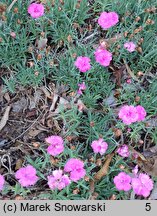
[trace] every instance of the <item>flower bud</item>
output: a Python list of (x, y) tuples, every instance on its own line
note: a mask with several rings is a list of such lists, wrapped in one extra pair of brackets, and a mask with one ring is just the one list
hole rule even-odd
[(13, 13), (18, 13), (18, 8), (16, 6), (13, 11), (15, 12)]
[(135, 102), (139, 102), (140, 101), (140, 97), (138, 96), (135, 97)]
[(135, 22), (137, 22), (142, 19), (138, 16), (135, 18)]
[(16, 33), (14, 32), (10, 32), (10, 36), (15, 39), (16, 37)]
[(39, 62), (42, 58), (42, 55), (40, 54), (37, 55), (37, 59)]
[(141, 47), (137, 47), (136, 50), (141, 54), (143, 52)]
[(123, 37), (127, 37), (128, 36), (128, 32), (126, 30), (123, 35), (125, 36)]
[(144, 75), (142, 71), (139, 71), (137, 74), (138, 77), (140, 77)]

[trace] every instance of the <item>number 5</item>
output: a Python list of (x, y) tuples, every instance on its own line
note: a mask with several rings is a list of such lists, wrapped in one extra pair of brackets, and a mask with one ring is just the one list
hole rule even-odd
[(151, 209), (151, 203), (146, 203), (145, 208), (146, 211), (150, 211)]

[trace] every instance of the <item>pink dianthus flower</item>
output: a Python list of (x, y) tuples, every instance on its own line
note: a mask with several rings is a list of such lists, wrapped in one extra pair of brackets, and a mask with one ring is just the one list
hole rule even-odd
[(0, 190), (2, 190), (4, 186), (5, 181), (4, 176), (0, 174)]
[(153, 188), (153, 182), (147, 174), (145, 174), (141, 173), (140, 175), (139, 173), (139, 176), (135, 178), (132, 178), (132, 184), (133, 190), (135, 194), (140, 195), (146, 197), (148, 197), (150, 194), (150, 192)]
[(114, 177), (114, 183), (117, 189), (120, 190), (129, 191), (131, 188), (131, 177), (124, 172), (120, 172), (117, 176)]
[(71, 182), (68, 176), (67, 175), (63, 175), (63, 171), (61, 170), (55, 170), (51, 176), (48, 176), (48, 184), (50, 188), (50, 189), (55, 190), (53, 189), (57, 189), (61, 190), (70, 184)]
[(139, 105), (135, 107), (133, 106), (124, 105), (120, 110), (118, 116), (119, 114), (119, 118), (122, 119), (123, 123), (127, 125), (131, 125), (130, 124), (138, 121), (139, 122), (144, 120), (146, 116), (146, 112), (144, 108), (143, 107)]
[(136, 47), (136, 45), (132, 42), (127, 42), (124, 44), (124, 48), (128, 50), (130, 52), (134, 52)]
[(83, 92), (82, 91), (86, 89), (86, 87), (85, 82), (81, 83), (78, 84), (79, 88), (77, 92), (80, 96)]
[(51, 136), (45, 139), (46, 142), (50, 144), (47, 149), (48, 154), (53, 155), (51, 156), (56, 156), (63, 152), (64, 150), (64, 146), (62, 137), (54, 135), (52, 136)]
[(98, 20), (98, 24), (104, 29), (108, 29), (113, 26), (117, 24), (119, 22), (119, 18), (117, 13), (115, 12), (102, 12)]
[(34, 3), (30, 4), (28, 8), (28, 12), (31, 16), (33, 18), (38, 18), (44, 15), (44, 6), (41, 4)]
[(129, 149), (127, 145), (123, 144), (125, 145), (120, 146), (117, 150), (117, 152), (120, 156), (125, 157), (129, 157), (129, 153), (130, 155), (129, 150)]
[(138, 119), (138, 114), (136, 108), (133, 106), (124, 105), (120, 110), (118, 116), (119, 114), (119, 118), (122, 119), (122, 120), (124, 124), (129, 125), (132, 123), (136, 122)]
[(81, 72), (85, 72), (91, 69), (90, 60), (90, 58), (86, 57), (79, 56), (79, 58), (78, 56), (74, 64), (80, 71)]
[(66, 172), (70, 172), (70, 179), (75, 182), (76, 182), (85, 176), (86, 172), (84, 168), (82, 167), (84, 167), (84, 163), (80, 160), (78, 159), (72, 158), (70, 159), (69, 159), (65, 165), (64, 170)]
[(146, 112), (144, 108), (145, 107), (143, 107), (139, 105), (137, 106), (136, 107), (136, 112), (138, 113), (138, 117), (137, 121), (143, 121), (144, 120), (146, 116)]
[(36, 175), (36, 170), (33, 166), (29, 165), (27, 167), (23, 168), (21, 168), (17, 171), (15, 175), (16, 179), (18, 179), (19, 182), (23, 187), (27, 187), (33, 185), (37, 182), (38, 178)]
[(102, 155), (105, 153), (108, 147), (108, 144), (101, 138), (97, 139), (99, 140), (94, 140), (91, 145), (92, 149), (93, 149), (94, 153), (100, 153)]
[(99, 47), (95, 52), (94, 55), (95, 53), (95, 58), (96, 62), (97, 62), (101, 65), (105, 67), (109, 66), (110, 64), (111, 59), (112, 61), (112, 53), (111, 53), (105, 49), (103, 49)]

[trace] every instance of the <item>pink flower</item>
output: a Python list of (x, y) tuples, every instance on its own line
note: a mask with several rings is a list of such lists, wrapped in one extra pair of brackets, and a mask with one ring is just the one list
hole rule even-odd
[(136, 45), (132, 42), (127, 42), (124, 44), (124, 48), (128, 50), (130, 52), (134, 52), (136, 47)]
[(138, 119), (138, 114), (135, 107), (133, 106), (124, 105), (120, 110), (118, 116), (119, 114), (119, 118), (122, 119), (124, 124), (129, 125), (132, 123), (137, 121)]
[(82, 167), (84, 167), (84, 163), (80, 160), (78, 159), (72, 158), (70, 159), (69, 159), (65, 165), (64, 170), (66, 172), (70, 172), (70, 179), (75, 182), (76, 182), (85, 176), (86, 172), (84, 168)]
[(61, 170), (55, 170), (51, 176), (48, 176), (48, 184), (50, 188), (50, 189), (54, 190), (57, 189), (61, 190), (70, 184), (71, 182), (68, 176), (67, 175), (63, 175), (63, 171)]
[(0, 173), (0, 190), (2, 190), (4, 186), (5, 181), (4, 176), (3, 177)]
[(81, 83), (78, 84), (79, 88), (77, 92), (80, 96), (83, 92), (82, 91), (86, 89), (86, 87), (85, 82)]
[(139, 122), (144, 120), (146, 115), (146, 113), (145, 109), (141, 106), (139, 105), (135, 107), (133, 106), (124, 105), (120, 110), (119, 113), (119, 118), (122, 119), (124, 124), (129, 125), (132, 123), (139, 121), (137, 122)]
[(34, 3), (30, 4), (28, 8), (28, 12), (31, 16), (33, 18), (38, 18), (44, 15), (44, 6), (41, 4)]
[(145, 107), (140, 106), (139, 104), (136, 108), (137, 114), (138, 112), (138, 117), (137, 121), (143, 121), (144, 120), (146, 116), (146, 112), (144, 108)]
[(96, 62), (97, 62), (101, 65), (106, 67), (110, 65), (110, 61), (112, 60), (112, 53), (111, 53), (108, 51), (104, 49), (100, 48), (99, 48), (95, 51), (94, 55), (95, 53), (95, 58)]
[(128, 146), (124, 144), (125, 145), (120, 146), (117, 151), (118, 154), (123, 157), (129, 157), (129, 153), (130, 154)]
[(130, 185), (131, 181), (131, 177), (124, 172), (120, 172), (117, 176), (114, 177), (114, 183), (117, 189), (120, 190), (129, 191), (131, 188), (131, 183)]
[(132, 171), (132, 173), (135, 175), (133, 176), (137, 176), (138, 170), (138, 165), (136, 165)]
[(153, 188), (153, 182), (147, 174), (144, 174), (142, 173), (138, 175), (140, 176), (132, 179), (132, 184), (133, 190), (135, 194), (140, 195), (146, 197), (148, 197), (150, 194), (150, 192)]
[(94, 140), (91, 145), (92, 149), (93, 149), (94, 153), (100, 153), (102, 155), (105, 153), (108, 147), (108, 144), (101, 138), (97, 139), (99, 140)]
[(47, 151), (50, 155), (55, 156), (56, 156), (63, 152), (64, 150), (63, 140), (62, 137), (54, 135), (55, 136), (51, 136), (45, 139), (46, 142), (50, 144), (50, 145), (47, 149)]
[(33, 166), (29, 165), (28, 166), (24, 168), (20, 168), (16, 173), (15, 175), (16, 179), (19, 179), (19, 183), (24, 187), (27, 187), (33, 185), (37, 182), (38, 178), (36, 175), (36, 170)]
[(127, 84), (131, 84), (132, 80), (131, 82), (131, 79), (128, 79), (126, 80)]
[(117, 24), (119, 22), (119, 18), (117, 13), (115, 12), (102, 12), (98, 20), (98, 24), (104, 29), (108, 29), (113, 26)]
[(79, 56), (79, 58), (78, 56), (74, 64), (80, 71), (81, 72), (85, 72), (91, 69), (90, 60), (90, 58), (86, 57)]

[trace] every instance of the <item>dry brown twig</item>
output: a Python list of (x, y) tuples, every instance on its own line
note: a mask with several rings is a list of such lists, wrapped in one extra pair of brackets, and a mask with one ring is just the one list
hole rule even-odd
[(108, 173), (109, 166), (114, 155), (114, 153), (107, 155), (105, 162), (101, 169), (95, 174), (94, 178), (97, 182), (98, 181)]
[[(4, 154), (1, 158), (0, 156), (0, 161), (3, 167), (5, 167), (8, 171), (9, 175), (10, 174), (12, 173), (11, 166), (11, 162), (9, 154)], [(5, 158), (6, 156), (8, 160), (8, 164), (9, 166), (8, 167), (3, 163), (7, 160)], [(5, 175), (6, 175), (6, 174), (5, 173)]]
[(6, 145), (8, 145), (12, 143), (13, 142), (14, 142), (21, 137), (35, 125), (43, 114), (44, 110), (43, 110), (37, 118), (25, 131), (15, 138), (10, 141), (11, 142), (6, 143)]
[(127, 71), (131, 77), (133, 79), (138, 82), (140, 81), (138, 79), (131, 70), (130, 68), (124, 59), (123, 60), (123, 61), (127, 70)]
[(96, 181), (98, 181), (103, 177), (107, 175), (109, 168), (109, 166), (111, 162), (114, 155), (114, 153), (110, 153), (112, 154), (107, 155), (105, 161), (104, 165), (103, 165), (99, 171), (94, 175), (94, 180), (91, 180), (90, 183), (90, 189), (91, 197), (90, 195), (89, 199), (92, 199), (93, 193), (94, 193), (95, 185), (94, 185)]

